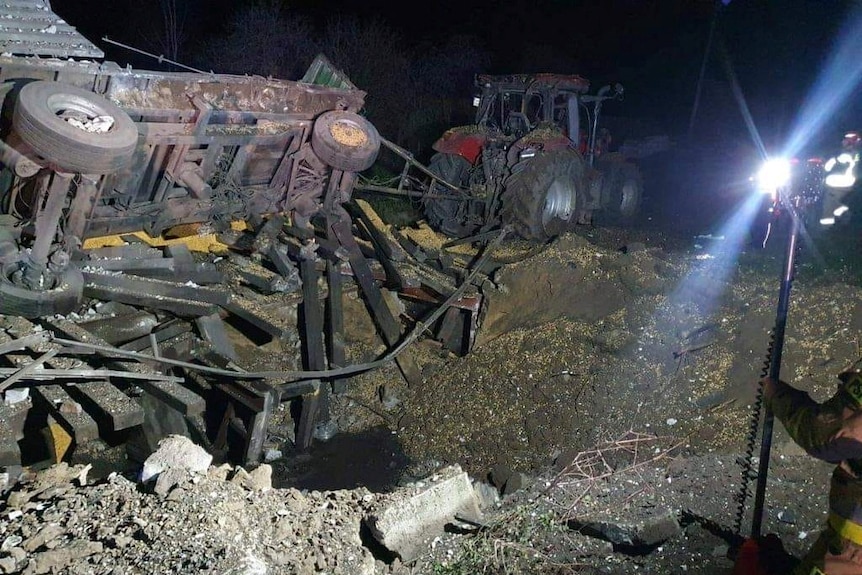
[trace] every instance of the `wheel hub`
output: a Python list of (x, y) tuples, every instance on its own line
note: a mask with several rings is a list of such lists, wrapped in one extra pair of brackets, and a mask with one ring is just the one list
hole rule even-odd
[(633, 181), (629, 180), (623, 184), (619, 208), (621, 214), (628, 215), (634, 212), (637, 206), (638, 196), (637, 184)]
[(57, 278), (55, 274), (46, 267), (35, 265), (25, 261), (5, 267), (4, 272), (7, 280), (13, 284), (34, 291), (48, 291), (57, 287)]
[(342, 120), (332, 124), (330, 128), (330, 133), (337, 142), (343, 145), (351, 147), (359, 147), (364, 145), (368, 140), (367, 134), (358, 126), (350, 122)]
[(567, 221), (570, 219), (574, 211), (574, 199), (575, 195), (570, 182), (557, 178), (551, 184), (548, 189), (545, 199), (542, 215), (542, 224), (546, 231), (549, 225), (556, 219)]

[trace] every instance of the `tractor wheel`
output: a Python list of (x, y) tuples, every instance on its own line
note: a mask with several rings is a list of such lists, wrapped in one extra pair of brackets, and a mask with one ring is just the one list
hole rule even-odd
[(51, 284), (43, 290), (31, 289), (15, 282), (15, 274), (19, 268), (14, 263), (3, 267), (0, 277), (0, 314), (33, 318), (70, 313), (82, 302), (83, 286), (83, 277), (80, 270), (73, 268), (68, 268), (51, 278)]
[(32, 81), (20, 90), (12, 118), (12, 125), (18, 135), (49, 167), (64, 172), (94, 174), (105, 174), (114, 172), (126, 166), (130, 161), (136, 149), (138, 138), (138, 130), (128, 114), (116, 105), (99, 95), (89, 91), (62, 83), (49, 81)]
[(312, 127), (311, 146), (316, 156), (326, 164), (336, 169), (348, 172), (360, 172), (368, 168), (376, 161), (381, 144), (379, 134), (374, 126), (360, 115), (346, 111), (328, 111), (319, 116)]
[[(466, 207), (463, 202), (456, 199), (425, 198), (423, 202), (425, 215), (429, 224), (432, 228), (452, 237), (466, 237), (471, 235), (479, 228), (478, 224), (469, 222), (466, 216)], [(463, 157), (457, 154), (443, 153), (437, 153), (431, 159), (428, 167), (430, 171), (449, 183), (461, 187), (468, 186), (470, 163)], [(451, 193), (450, 189), (442, 185), (438, 184), (429, 189), (432, 194), (442, 194)]]
[(639, 215), (643, 196), (643, 182), (641, 174), (637, 166), (629, 162), (621, 161), (609, 161), (599, 165), (598, 169), (603, 173), (601, 196), (602, 209), (599, 216), (602, 221), (618, 225), (625, 225), (630, 223)]
[(501, 218), (504, 225), (512, 225), (515, 231), (524, 239), (546, 241), (568, 230), (582, 202), (578, 186), (583, 177), (585, 165), (580, 156), (566, 152), (555, 152), (540, 155), (528, 160), (508, 178), (502, 197)]

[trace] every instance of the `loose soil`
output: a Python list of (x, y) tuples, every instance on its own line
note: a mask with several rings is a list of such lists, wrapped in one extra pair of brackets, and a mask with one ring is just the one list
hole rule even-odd
[[(747, 452), (760, 443), (748, 437), (756, 389), (770, 343), (784, 255), (780, 233), (765, 250), (729, 238), (676, 236), (647, 229), (586, 229), (559, 238), (541, 250), (510, 240), (481, 288), (487, 301), (473, 351), (461, 358), (431, 339), (422, 339), (407, 351), (421, 368), (422, 383), (407, 387), (395, 364), (351, 378), (347, 394), (332, 397), (328, 408), (337, 433), (300, 454), (290, 447), (293, 423), (289, 405), (282, 406), (271, 429), (270, 446), (281, 448), (285, 455), (272, 461), (272, 489), (251, 487), (237, 467), (213, 467), (206, 476), (188, 479), (166, 496), (155, 495), (124, 474), (82, 482), (79, 468), (52, 468), (13, 489), (0, 506), (0, 573), (429, 573), (730, 573), (732, 550), (751, 525), (751, 497), (738, 506)], [(862, 288), (851, 267), (834, 258), (825, 263), (804, 250), (793, 287), (781, 376), (821, 401), (836, 391), (837, 373), (862, 356)], [(407, 566), (371, 543), (361, 523), (365, 514), (444, 466), (460, 464), (486, 496), (482, 525), (459, 524), (430, 542), (421, 558)], [(775, 431), (762, 532), (778, 534), (790, 556), (801, 557), (824, 522), (830, 467), (803, 454), (778, 423)], [(377, 358), (386, 350), (357, 295), (346, 298), (348, 362), (357, 363)], [(267, 343), (274, 353), (289, 353), (291, 345)], [(495, 501), (486, 485), (491, 482), (504, 496)], [(619, 535), (620, 527), (629, 525), (637, 536)], [(407, 305), (404, 314), (422, 312)]]

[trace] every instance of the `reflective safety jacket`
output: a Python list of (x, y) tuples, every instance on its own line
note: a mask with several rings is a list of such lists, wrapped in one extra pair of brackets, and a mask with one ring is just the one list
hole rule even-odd
[(832, 477), (829, 499), (830, 510), (829, 523), (838, 534), (858, 545), (862, 545), (862, 374), (852, 374), (833, 397), (821, 404), (817, 403), (806, 393), (781, 382), (775, 382), (774, 393), (767, 399), (773, 413), (784, 425), (791, 437), (812, 456), (837, 465)]

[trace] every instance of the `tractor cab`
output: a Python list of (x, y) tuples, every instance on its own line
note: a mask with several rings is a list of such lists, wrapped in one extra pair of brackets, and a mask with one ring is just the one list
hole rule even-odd
[(579, 96), (589, 91), (589, 82), (580, 76), (574, 75), (541, 74), (533, 75), (521, 74), (500, 76), (490, 75), (479, 75), (476, 79), (476, 86), (478, 90), (476, 124), (487, 129), (499, 129), (505, 136), (517, 139), (543, 125), (556, 127), (566, 135), (577, 148), (580, 142)]

